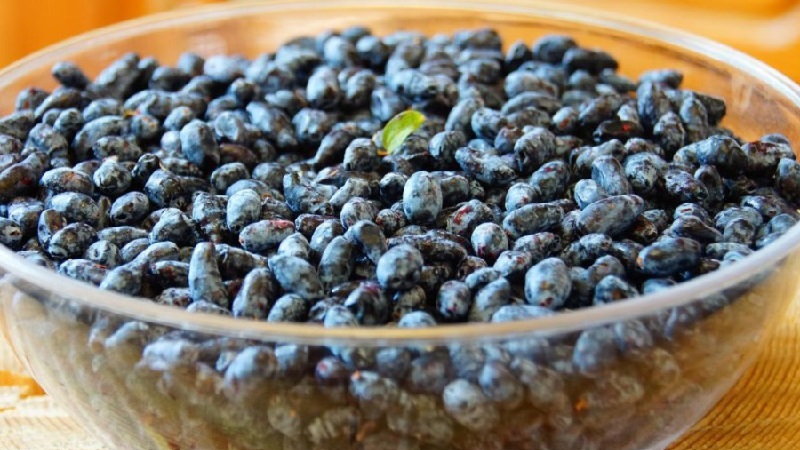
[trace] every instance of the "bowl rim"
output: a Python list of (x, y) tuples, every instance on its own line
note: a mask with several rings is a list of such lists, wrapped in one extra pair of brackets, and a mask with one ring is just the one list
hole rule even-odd
[[(731, 265), (668, 289), (624, 301), (532, 319), (500, 323), (445, 324), (423, 329), (408, 329), (393, 327), (368, 327), (328, 328), (302, 323), (282, 323), (236, 319), (231, 317), (191, 313), (181, 309), (157, 304), (148, 299), (135, 298), (83, 283), (27, 261), (4, 246), (0, 246), (0, 269), (10, 275), (12, 282), (24, 281), (23, 293), (46, 292), (82, 305), (139, 320), (187, 330), (233, 337), (281, 341), (312, 345), (338, 344), (368, 346), (424, 343), (429, 345), (515, 338), (532, 335), (543, 336), (575, 331), (616, 321), (628, 320), (685, 304), (715, 293), (781, 261), (800, 245), (800, 227), (795, 226), (772, 244), (748, 256), (744, 262)], [(612, 29), (634, 38), (641, 37), (720, 61), (733, 70), (759, 78), (793, 107), (800, 110), (800, 87), (776, 70), (757, 60), (729, 47), (689, 33), (638, 19), (623, 17), (584, 7), (559, 5), (553, 2), (512, 0), (495, 3), (477, 0), (405, 0), (401, 6), (385, 1), (353, 0), (303, 1), (274, 0), (265, 2), (207, 6), (158, 14), (120, 23), (77, 36), (27, 56), (0, 71), (0, 91), (20, 75), (49, 61), (54, 62), (72, 53), (90, 48), (103, 39), (120, 39), (178, 25), (214, 18), (231, 18), (255, 12), (339, 10), (340, 14), (346, 8), (463, 10), (503, 14), (514, 13), (541, 19), (552, 19), (598, 29)]]

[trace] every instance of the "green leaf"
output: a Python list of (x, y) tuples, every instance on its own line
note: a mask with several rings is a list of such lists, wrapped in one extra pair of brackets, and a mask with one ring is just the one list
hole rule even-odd
[(405, 139), (412, 133), (420, 128), (427, 118), (418, 111), (412, 110), (407, 110), (392, 118), (387, 124), (383, 130), (381, 140), (383, 146), (389, 154), (394, 153), (402, 144)]

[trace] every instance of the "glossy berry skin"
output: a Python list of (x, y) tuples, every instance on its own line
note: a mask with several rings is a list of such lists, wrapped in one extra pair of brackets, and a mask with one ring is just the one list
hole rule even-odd
[(408, 289), (414, 286), (419, 279), (421, 269), (423, 264), (423, 260), (422, 256), (418, 250), (410, 245), (404, 244), (393, 247), (381, 256), (377, 265), (377, 272), (378, 280), (382, 287), (386, 289)]
[(192, 298), (196, 301), (206, 301), (227, 308), (229, 305), (229, 299), (226, 291), (222, 283), (222, 278), (220, 274), (215, 255), (213, 244), (207, 243), (201, 243), (195, 248), (190, 261), (188, 278), (190, 291)]
[(84, 257), (96, 263), (104, 266), (108, 268), (112, 268), (122, 263), (119, 247), (110, 242), (101, 240), (94, 243), (87, 248), (84, 254)]
[(637, 264), (641, 271), (647, 274), (657, 276), (668, 276), (683, 270), (691, 268), (698, 264), (702, 247), (700, 243), (691, 239), (690, 238), (666, 238), (649, 246), (644, 248), (639, 254), (637, 260)]
[(510, 302), (511, 285), (505, 278), (499, 277), (493, 281), (489, 282), (479, 289), (475, 294), (473, 303), (469, 313), (469, 321), (479, 321), (488, 322), (496, 311)]
[(243, 189), (230, 196), (228, 199), (226, 209), (226, 223), (229, 230), (234, 233), (240, 233), (243, 228), (254, 223), (260, 219), (261, 215), (261, 198), (256, 191), (249, 189)]
[(206, 164), (217, 164), (219, 161), (219, 149), (214, 137), (213, 130), (207, 124), (197, 121), (192, 121), (181, 128), (180, 133), (181, 151), (187, 160), (199, 166)]
[(409, 222), (422, 224), (432, 222), (442, 209), (443, 199), (441, 188), (436, 180), (431, 177), (429, 173), (423, 172), (417, 172), (409, 178), (405, 185), (403, 192), (403, 203), (404, 211)]
[(563, 305), (570, 293), (571, 289), (571, 282), (568, 268), (560, 259), (554, 258), (549, 258), (540, 262), (529, 269), (525, 275), (525, 296), (528, 304), (556, 309)]
[(380, 228), (375, 223), (368, 220), (360, 220), (352, 226), (348, 228), (346, 233), (344, 234), (345, 238), (354, 243), (373, 264), (377, 264), (381, 257), (388, 249), (388, 245), (387, 240)]
[(274, 276), (271, 271), (265, 268), (258, 268), (249, 272), (243, 281), (242, 286), (231, 305), (231, 311), (235, 317), (245, 317), (262, 320), (266, 319), (274, 303), (277, 292), (277, 288)]
[[(54, 233), (50, 238), (47, 247), (47, 252), (53, 257), (59, 259), (67, 259), (81, 256), (89, 246), (97, 237), (95, 230), (91, 227), (83, 223), (74, 223), (65, 226)], [(8, 240), (13, 242), (16, 232), (10, 229), (5, 231), (9, 234)]]
[(504, 186), (510, 184), (517, 175), (511, 162), (497, 155), (486, 154), (474, 149), (467, 147), (460, 147), (455, 154), (455, 159), (461, 169), (471, 177), (485, 184), (492, 186)]
[(620, 162), (615, 158), (611, 156), (603, 156), (594, 160), (592, 164), (591, 173), (592, 180), (610, 196), (632, 194), (632, 188)]
[(292, 256), (279, 255), (269, 259), (269, 267), (273, 272), (278, 283), (285, 292), (292, 292), (308, 300), (316, 299), (322, 297), (323, 293), (322, 285), (316, 270), (307, 262), (299, 258)]
[(272, 322), (303, 322), (308, 318), (309, 309), (307, 302), (299, 296), (292, 294), (287, 294), (277, 299), (268, 314), (267, 321)]
[[(320, 258), (318, 269), (319, 277), (324, 286), (329, 287), (337, 285), (349, 279), (353, 269), (352, 257), (355, 251), (355, 246), (349, 241), (341, 236), (336, 236), (326, 247)], [(308, 254), (303, 258), (303, 255), (294, 254), (302, 259), (308, 259)]]
[(471, 235), (475, 228), (480, 224), (493, 221), (493, 212), (486, 204), (478, 200), (473, 199), (467, 202), (454, 211), (447, 221), (447, 231), (466, 237)]
[(600, 233), (614, 236), (625, 232), (632, 226), (636, 218), (644, 209), (644, 202), (641, 197), (634, 195), (619, 195), (608, 197), (594, 202), (581, 211), (577, 219), (577, 227), (583, 234), (594, 233)]
[(371, 326), (385, 324), (390, 319), (390, 301), (387, 295), (382, 291), (377, 283), (371, 282), (362, 282), (345, 300), (343, 305), (348, 308), (360, 324)]
[(798, 198), (798, 192), (800, 192), (800, 184), (797, 183), (800, 181), (800, 165), (794, 159), (782, 158), (778, 164), (776, 172), (776, 187), (786, 199), (797, 204)]
[(577, 182), (573, 190), (574, 199), (580, 208), (583, 209), (595, 202), (607, 197), (608, 194), (602, 186), (600, 186), (595, 180), (582, 179)]
[(292, 222), (285, 220), (275, 219), (277, 220), (264, 220), (253, 223), (244, 227), (239, 234), (239, 242), (245, 250), (259, 253), (278, 246), (282, 240), (291, 235), (295, 232), (295, 228)]
[(550, 203), (536, 203), (523, 206), (507, 215), (503, 220), (503, 228), (512, 240), (522, 236), (536, 233), (548, 230), (560, 222), (564, 215), (563, 209), (558, 205)]
[(493, 223), (485, 223), (476, 227), (471, 236), (471, 244), (477, 256), (489, 261), (494, 261), (504, 251), (508, 250), (508, 239), (502, 227)]
[(593, 305), (600, 305), (638, 296), (639, 292), (627, 282), (616, 275), (607, 275), (598, 281), (595, 287), (595, 292), (593, 300)]
[(466, 321), (472, 302), (472, 293), (468, 285), (464, 282), (453, 280), (444, 282), (439, 290), (436, 301), (436, 307), (439, 317), (446, 321), (457, 322)]
[(77, 280), (99, 285), (107, 275), (107, 269), (103, 266), (86, 259), (70, 259), (63, 262), (58, 268), (58, 272), (69, 277)]

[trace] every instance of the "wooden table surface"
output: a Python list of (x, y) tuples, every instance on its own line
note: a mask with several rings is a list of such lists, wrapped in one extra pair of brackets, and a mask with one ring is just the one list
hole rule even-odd
[[(797, 450), (800, 445), (800, 301), (795, 301), (782, 324), (774, 330), (763, 352), (755, 364), (709, 414), (668, 450)], [(111, 450), (85, 431), (46, 395), (32, 395), (21, 399), (23, 392), (36, 392), (37, 388), (26, 383), (19, 376), (11, 374), (11, 368), (18, 372), (19, 366), (11, 360), (11, 355), (6, 343), (0, 341), (0, 450)]]

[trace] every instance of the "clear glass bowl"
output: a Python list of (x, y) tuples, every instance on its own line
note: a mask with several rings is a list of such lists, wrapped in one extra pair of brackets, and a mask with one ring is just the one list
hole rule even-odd
[[(272, 324), (191, 313), (99, 290), (26, 263), (7, 249), (0, 248), (2, 323), (32, 374), (76, 419), (116, 448), (157, 449), (333, 449), (516, 450), (663, 449), (704, 414), (734, 382), (758, 352), (764, 331), (779, 319), (798, 290), (800, 229), (793, 229), (774, 244), (739, 263), (674, 288), (638, 299), (522, 322), (437, 327), (429, 329), (324, 329), (309, 325)], [(73, 60), (93, 74), (119, 56), (132, 50), (170, 64), (186, 49), (206, 55), (227, 51), (253, 57), (294, 36), (358, 24), (368, 25), (379, 35), (402, 29), (417, 29), (430, 34), (491, 25), (509, 42), (522, 38), (528, 43), (547, 33), (571, 33), (582, 45), (602, 47), (620, 59), (622, 73), (633, 77), (645, 69), (671, 67), (684, 71), (688, 87), (725, 98), (729, 107), (725, 124), (749, 140), (777, 131), (800, 143), (800, 89), (765, 65), (727, 48), (687, 34), (587, 10), (528, 2), (408, 1), (402, 2), (278, 2), (246, 4), (165, 15), (124, 24), (80, 37), (27, 58), (0, 73), (0, 111), (10, 112), (16, 92), (31, 85), (52, 88), (49, 69), (58, 60)], [(475, 381), (486, 360), (505, 362), (513, 368), (519, 394), (511, 403), (477, 410), (478, 420), (468, 429), (443, 408), (442, 385), (456, 376)], [(585, 330), (619, 329), (635, 320), (647, 325), (655, 338), (652, 346), (606, 354), (608, 362), (592, 374), (579, 374), (572, 361), (576, 339)], [(371, 375), (376, 355), (411, 361), (411, 369), (384, 374), (384, 395), (359, 404), (348, 392), (348, 385)], [(214, 369), (244, 347), (261, 345), (261, 368), (237, 378)], [(352, 372), (339, 383), (320, 385), (314, 378), (315, 363), (330, 353), (346, 360)], [(411, 377), (431, 376), (429, 384), (410, 389)], [(166, 332), (183, 345), (163, 345)]]

